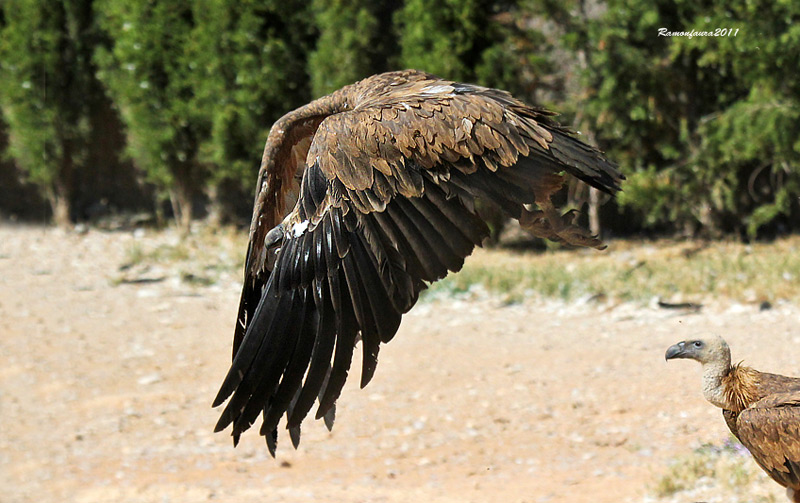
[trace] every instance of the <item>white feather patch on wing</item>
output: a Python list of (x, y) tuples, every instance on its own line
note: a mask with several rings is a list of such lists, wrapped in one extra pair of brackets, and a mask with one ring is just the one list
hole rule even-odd
[(305, 232), (309, 225), (309, 220), (305, 220), (305, 221), (293, 225), (292, 230), (292, 232), (295, 238), (300, 236)]

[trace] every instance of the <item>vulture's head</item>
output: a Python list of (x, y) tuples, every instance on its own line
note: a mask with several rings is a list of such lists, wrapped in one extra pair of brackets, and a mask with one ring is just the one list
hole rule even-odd
[(709, 364), (730, 364), (730, 350), (728, 345), (725, 340), (718, 336), (714, 335), (705, 336), (705, 337), (683, 341), (673, 345), (668, 348), (665, 355), (666, 360), (677, 359), (692, 359), (697, 361), (704, 365)]

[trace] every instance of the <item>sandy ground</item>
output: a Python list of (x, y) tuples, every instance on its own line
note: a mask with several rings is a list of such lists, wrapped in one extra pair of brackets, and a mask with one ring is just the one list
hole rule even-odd
[[(209, 407), (228, 365), (231, 333), (238, 296), (238, 274), (224, 274), (214, 286), (189, 286), (176, 277), (153, 283), (117, 284), (118, 271), (135, 239), (164, 239), (119, 232), (66, 233), (53, 229), (0, 226), (0, 478), (2, 502), (344, 502), (654, 502), (653, 487), (673, 460), (707, 442), (721, 444), (728, 435), (719, 412), (701, 399), (698, 366), (692, 362), (664, 362), (664, 351), (671, 343), (708, 330), (726, 335), (737, 358), (763, 370), (800, 375), (800, 308), (785, 305), (760, 313), (756, 306), (720, 305), (692, 314), (631, 305), (542, 303), (503, 306), (496, 300), (428, 300), (407, 314), (396, 338), (382, 349), (376, 378), (362, 391), (352, 377), (340, 399), (336, 426), (330, 434), (320, 422), (307, 421), (299, 451), (292, 450), (287, 434), (280, 440), (277, 461), (270, 458), (260, 436), (251, 430), (234, 450), (228, 435), (211, 433), (219, 411)], [(738, 501), (712, 482), (691, 493), (677, 493), (670, 501)], [(782, 489), (761, 476), (756, 482), (767, 501), (783, 501)]]

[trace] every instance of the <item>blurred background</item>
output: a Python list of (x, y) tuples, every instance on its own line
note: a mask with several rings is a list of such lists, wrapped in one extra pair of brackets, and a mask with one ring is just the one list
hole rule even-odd
[[(435, 2), (424, 0), (190, 0), (3, 0), (0, 9), (0, 212), (6, 218), (68, 225), (122, 215), (185, 226), (194, 219), (243, 225), (248, 223), (256, 174), (269, 125), (290, 109), (373, 73), (413, 67), (447, 78), (507, 89), (523, 100), (560, 112), (560, 119), (619, 163), (628, 180), (618, 200), (605, 204), (590, 225), (607, 236), (662, 235), (742, 239), (769, 238), (800, 229), (800, 22), (800, 4), (790, 0), (447, 0)], [(594, 212), (604, 201), (578, 185), (568, 194), (574, 206), (588, 202)], [(662, 28), (669, 32), (716, 31), (723, 36), (659, 37)]]

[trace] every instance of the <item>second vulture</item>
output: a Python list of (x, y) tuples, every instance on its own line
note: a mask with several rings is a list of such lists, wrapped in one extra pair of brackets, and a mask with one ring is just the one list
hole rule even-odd
[(395, 335), (401, 320), (427, 285), (461, 268), (465, 259), (490, 231), (475, 209), (476, 199), (493, 203), (535, 235), (572, 245), (602, 248), (600, 240), (574, 224), (574, 212), (560, 213), (551, 198), (573, 176), (611, 195), (619, 190), (622, 174), (598, 150), (585, 144), (551, 119), (551, 112), (524, 104), (505, 91), (449, 81), (415, 70), (374, 75), (286, 114), (272, 126), (262, 157), (245, 266), (245, 277), (233, 342), (233, 362), (213, 405), (219, 406), (230, 397), (216, 427), (217, 432), (232, 424), (234, 441), (262, 415), (261, 432), (274, 456), (279, 421), (285, 416), (293, 445), (298, 446), (301, 423), (318, 399), (317, 415), (331, 427), (335, 403), (345, 383), (355, 346), (360, 339), (363, 352), (361, 386), (366, 386), (375, 372), (379, 347)]
[(786, 488), (790, 501), (800, 503), (800, 378), (796, 378), (762, 372), (738, 364), (732, 366), (729, 345), (717, 335), (704, 338), (680, 342), (668, 348), (665, 356), (667, 360), (679, 358), (694, 359), (703, 365), (703, 395), (711, 403), (722, 409), (724, 418), (730, 430), (750, 452), (757, 463), (771, 478)]

